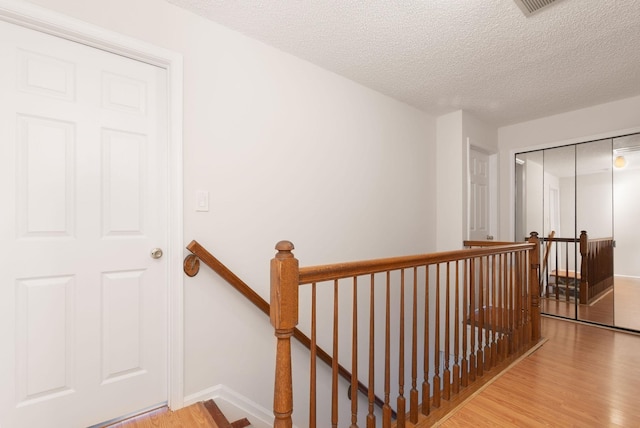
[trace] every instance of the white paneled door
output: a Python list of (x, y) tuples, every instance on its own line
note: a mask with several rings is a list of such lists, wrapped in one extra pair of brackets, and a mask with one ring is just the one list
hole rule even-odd
[(167, 401), (167, 258), (150, 256), (154, 248), (164, 248), (167, 242), (166, 70), (43, 33), (0, 21), (0, 346), (0, 427), (5, 428), (60, 427), (85, 427)]
[(490, 233), (490, 171), (489, 156), (481, 152), (471, 148), (469, 152), (469, 240), (492, 240), (493, 238)]

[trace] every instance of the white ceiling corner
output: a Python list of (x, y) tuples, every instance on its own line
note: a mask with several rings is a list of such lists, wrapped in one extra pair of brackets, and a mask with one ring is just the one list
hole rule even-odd
[(561, 0), (525, 18), (514, 1), (496, 0), (406, 0), (390, 2), (386, 0), (278, 0), (166, 0), (225, 26), (299, 57), (437, 116), (462, 109), (491, 124), (501, 126), (633, 96), (640, 95), (640, 0)]

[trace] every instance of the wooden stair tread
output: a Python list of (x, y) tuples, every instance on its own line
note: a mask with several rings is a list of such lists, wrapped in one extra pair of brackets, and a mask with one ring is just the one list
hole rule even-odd
[(206, 420), (207, 424), (207, 426), (214, 428), (220, 428), (220, 426), (216, 423), (214, 419), (211, 415), (208, 410), (203, 403), (204, 402), (199, 402), (194, 405), (194, 407), (195, 405)]
[(228, 421), (228, 420), (224, 415), (213, 399), (203, 402), (203, 406), (207, 411), (208, 415), (210, 415), (217, 428), (243, 428), (251, 425), (247, 418), (243, 418), (233, 422)]

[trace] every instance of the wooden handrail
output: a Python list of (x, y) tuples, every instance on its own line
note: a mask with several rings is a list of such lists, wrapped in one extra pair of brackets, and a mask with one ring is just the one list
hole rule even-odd
[[(200, 244), (194, 239), (186, 248), (194, 255), (224, 279), (263, 312), (269, 316), (270, 304), (266, 301), (229, 269), (216, 258)], [(190, 262), (191, 254), (185, 260), (185, 266)]]
[(314, 282), (327, 281), (344, 278), (370, 274), (419, 266), (442, 263), (448, 261), (453, 262), (475, 257), (504, 254), (515, 251), (522, 251), (532, 249), (535, 244), (530, 243), (499, 245), (483, 248), (475, 248), (427, 254), (360, 261), (299, 268), (299, 285), (310, 284)]
[(491, 246), (508, 245), (512, 245), (513, 243), (514, 242), (504, 241), (492, 241), (470, 240), (464, 240), (463, 243), (463, 247), (484, 247)]
[[(541, 237), (539, 238), (540, 242), (552, 241), (555, 242), (563, 242), (576, 243), (580, 242), (581, 238), (580, 237), (574, 238), (563, 238), (555, 237), (551, 238), (547, 237)], [(602, 238), (589, 238), (587, 239), (591, 242), (606, 241), (613, 240), (613, 237), (604, 237)], [(581, 231), (585, 233), (587, 232), (585, 231)]]
[[(186, 247), (192, 254), (186, 256), (183, 266), (185, 273), (189, 276), (195, 276), (199, 270), (199, 260), (209, 267), (250, 301), (259, 309), (268, 316), (270, 315), (270, 304), (259, 295), (250, 287), (215, 257), (205, 248), (194, 239)], [(293, 331), (293, 337), (308, 349), (311, 349), (311, 339), (296, 327)], [(320, 347), (316, 345), (316, 353), (318, 358), (331, 367), (333, 363), (332, 357)], [(349, 382), (351, 382), (351, 373), (345, 368), (338, 363), (338, 374)], [(361, 382), (358, 382), (358, 390), (365, 395), (368, 394), (368, 387)], [(375, 396), (375, 403), (381, 408), (384, 403), (381, 398)], [(396, 415), (394, 410), (393, 416), (395, 419)]]

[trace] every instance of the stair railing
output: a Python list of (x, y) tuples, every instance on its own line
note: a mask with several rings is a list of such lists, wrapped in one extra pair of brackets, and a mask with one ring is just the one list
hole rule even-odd
[[(259, 309), (268, 316), (271, 316), (270, 304), (266, 301), (241, 279), (222, 263), (197, 241), (193, 240), (187, 245), (186, 249), (193, 253), (186, 256), (183, 263), (183, 269), (186, 274), (191, 277), (195, 276), (199, 272), (200, 262), (201, 261), (215, 272), (251, 302)], [(334, 361), (330, 355), (320, 347), (314, 344), (313, 349), (311, 339), (298, 329), (294, 328), (292, 332), (293, 337), (313, 353), (318, 358), (330, 367), (336, 366), (339, 375), (350, 383), (352, 380), (352, 375), (346, 368)], [(361, 382), (357, 382), (357, 389), (363, 394), (369, 396), (369, 388)], [(384, 401), (380, 398), (374, 395), (374, 402), (376, 406), (382, 407)], [(396, 418), (396, 412), (392, 410), (392, 417)]]
[[(311, 289), (311, 318), (311, 349), (314, 349), (317, 324), (333, 329), (333, 369), (331, 391), (321, 395), (330, 396), (330, 411), (316, 412), (316, 370), (313, 350), (310, 364), (309, 427), (316, 427), (318, 412), (326, 419), (319, 424), (335, 426), (346, 424), (339, 421), (337, 380), (338, 338), (339, 290), (346, 288), (352, 290), (352, 380), (354, 386), (358, 378), (358, 348), (368, 349), (369, 405), (365, 420), (367, 428), (375, 428), (377, 416), (372, 403), (375, 386), (374, 339), (375, 312), (374, 295), (384, 293), (385, 330), (383, 334), (384, 348), (384, 402), (381, 415), (383, 427), (391, 427), (390, 291), (397, 292), (399, 305), (397, 322), (398, 362), (395, 391), (397, 416), (395, 426), (404, 428), (409, 421), (414, 426), (430, 426), (500, 371), (539, 342), (541, 335), (541, 324), (539, 298), (539, 241), (534, 231), (528, 243), (503, 245), (421, 255), (335, 264), (300, 268), (292, 252), (295, 246), (290, 242), (281, 240), (276, 246), (277, 253), (271, 263), (271, 321), (277, 337), (274, 399), (274, 428), (291, 428), (293, 421), (293, 390), (290, 339), (298, 325), (299, 290), (303, 285)], [(358, 288), (369, 294), (369, 343), (358, 347)], [(319, 324), (316, 318), (316, 292), (321, 289), (333, 292), (333, 317)], [(351, 427), (357, 427), (359, 414), (357, 400), (351, 400)], [(405, 380), (409, 371), (404, 366), (410, 367), (411, 387), (405, 397)], [(411, 311), (405, 311), (405, 300), (411, 300)], [(412, 349), (405, 363), (405, 347)], [(424, 337), (418, 340), (418, 332), (422, 326)], [(410, 326), (405, 329), (405, 319), (411, 319)], [(417, 379), (421, 370), (424, 379)]]

